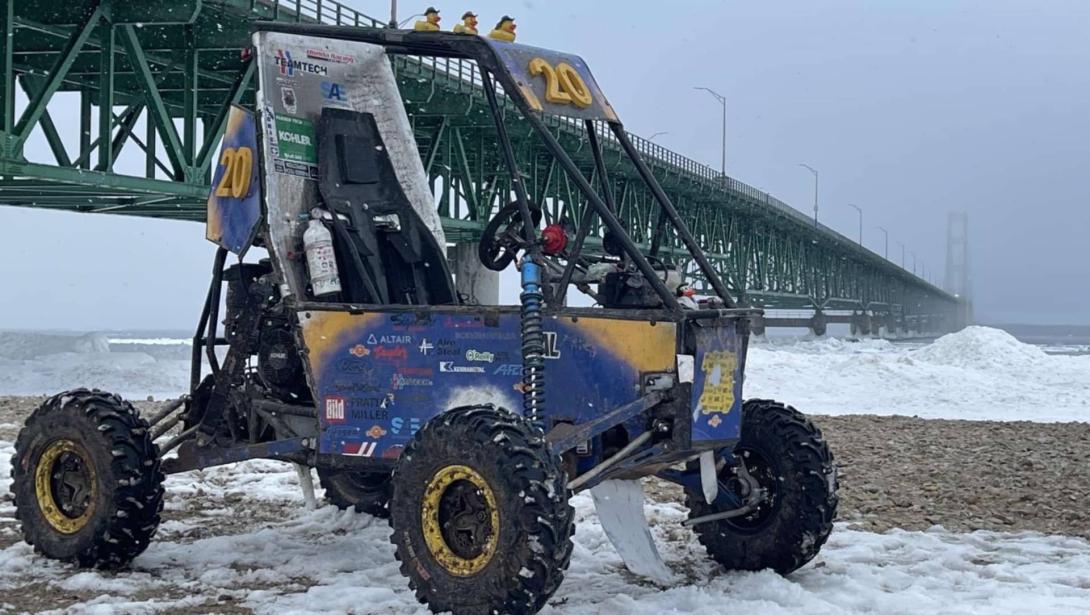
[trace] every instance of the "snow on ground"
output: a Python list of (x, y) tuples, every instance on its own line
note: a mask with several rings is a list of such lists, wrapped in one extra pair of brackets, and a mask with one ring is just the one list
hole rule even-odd
[[(11, 610), (5, 602), (37, 592), (44, 604), (65, 605), (65, 612), (136, 613), (178, 610), (217, 611), (228, 605), (266, 613), (423, 613), (398, 571), (385, 521), (328, 507), (303, 511), (297, 479), (289, 466), (268, 460), (171, 476), (167, 482), (167, 518), (156, 541), (129, 572), (114, 575), (77, 569), (38, 557), (21, 541), (0, 550), (0, 612)], [(742, 609), (771, 613), (970, 613), (1031, 610), (1040, 613), (1090, 613), (1090, 543), (1079, 539), (1030, 533), (952, 533), (936, 527), (926, 532), (891, 531), (880, 535), (839, 526), (817, 560), (787, 579), (768, 572), (719, 574), (690, 532), (679, 525), (686, 511), (678, 504), (651, 504), (646, 509), (659, 545), (679, 580), (671, 587), (657, 587), (626, 572), (596, 519), (588, 496), (574, 498), (580, 521), (571, 569), (545, 613), (719, 613)], [(746, 396), (772, 396), (814, 413), (913, 414), (929, 418), (1059, 421), (1090, 417), (1090, 356), (1050, 356), (997, 330), (975, 327), (925, 345), (901, 345), (879, 340), (853, 342), (831, 339), (800, 342), (762, 342), (751, 347)], [(136, 398), (183, 391), (189, 369), (184, 361), (151, 351), (117, 352), (94, 338), (53, 342), (41, 350), (25, 340), (0, 346), (0, 394), (38, 394), (95, 384)], [(10, 499), (0, 497), (0, 538), (11, 544), (17, 537)], [(0, 440), (0, 494), (7, 493), (12, 445)], [(56, 599), (78, 595), (76, 604)]]
[[(867, 533), (839, 526), (817, 560), (787, 579), (770, 572), (720, 574), (689, 531), (679, 525), (686, 511), (678, 504), (649, 504), (647, 513), (666, 561), (679, 576), (676, 585), (657, 587), (626, 572), (595, 517), (589, 496), (574, 498), (579, 522), (573, 559), (566, 580), (544, 613), (587, 614), (622, 612), (633, 614), (754, 612), (769, 613), (970, 613), (993, 612), (1083, 613), (1090, 609), (1090, 543), (1077, 539), (1028, 533), (1008, 534), (985, 532), (958, 535), (947, 531)], [(329, 507), (305, 512), (293, 470), (283, 464), (261, 461), (168, 478), (168, 508), (174, 513), (148, 551), (136, 560), (132, 571), (116, 574), (80, 570), (35, 556), (23, 542), (0, 550), (0, 592), (11, 592), (32, 582), (47, 584), (44, 592), (73, 593), (88, 597), (68, 607), (67, 612), (130, 613), (165, 611), (186, 607), (214, 611), (226, 601), (262, 613), (424, 613), (399, 573), (385, 521)], [(239, 518), (275, 503), (279, 512)], [(12, 444), (0, 442), (0, 464), (6, 463)], [(15, 530), (9, 521), (0, 526), (4, 534)], [(9, 480), (4, 471), (0, 489), (6, 491)], [(235, 524), (208, 531), (230, 518)], [(201, 502), (219, 506), (202, 509)]]
[(1076, 356), (1048, 355), (1038, 346), (1023, 344), (1005, 331), (983, 327), (971, 327), (925, 345), (892, 343), (884, 340), (847, 341), (835, 338), (787, 343), (772, 340), (751, 345), (744, 386), (747, 397), (769, 397), (789, 402), (804, 412), (819, 414), (844, 414), (913, 415), (925, 418), (1051, 422), (1090, 421), (1090, 355)]

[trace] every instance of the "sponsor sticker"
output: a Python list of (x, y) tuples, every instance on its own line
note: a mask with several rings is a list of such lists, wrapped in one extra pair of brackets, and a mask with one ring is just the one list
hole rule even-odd
[(350, 354), (359, 358), (365, 357), (372, 352), (367, 348), (361, 344), (358, 344), (349, 350)]
[(406, 335), (386, 335), (378, 336), (374, 334), (370, 334), (367, 340), (367, 345), (375, 345), (379, 344), (386, 345), (394, 345), (403, 344), (410, 345), (414, 342), (412, 336)]
[(360, 457), (372, 457), (377, 447), (377, 442), (351, 442), (345, 444), (343, 449), (344, 455)]
[(313, 124), (305, 119), (289, 115), (275, 115), (272, 126), (275, 142), (272, 153), (274, 157), (274, 172), (314, 179), (318, 177), (316, 140)]
[(429, 378), (423, 377), (409, 376), (400, 373), (392, 375), (391, 384), (394, 390), (398, 390), (409, 387), (429, 387), (434, 385), (433, 381)]
[(421, 418), (410, 418), (406, 419), (401, 417), (396, 417), (390, 420), (390, 432), (395, 435), (399, 435), (407, 429), (407, 433), (410, 435), (415, 435), (421, 426)]
[(379, 439), (387, 434), (387, 430), (376, 424), (369, 429), (366, 434), (369, 438), (374, 439)]
[(700, 413), (704, 415), (713, 414), (725, 414), (730, 412), (734, 404), (734, 373), (737, 367), (737, 358), (733, 353), (717, 351), (705, 353), (700, 366), (704, 376), (703, 389), (698, 402)]
[(293, 77), (297, 73), (319, 75), (323, 76), (328, 74), (328, 70), (325, 66), (316, 63), (307, 59), (296, 59), (289, 50), (279, 49), (275, 51), (274, 61), (282, 77)]
[(498, 329), (494, 330), (485, 329), (483, 330), (455, 331), (454, 335), (456, 340), (474, 341), (485, 340), (514, 340), (519, 338), (519, 332)]
[(345, 422), (345, 413), (346, 401), (344, 397), (336, 396), (330, 396), (325, 398), (325, 420), (328, 422)]
[(337, 382), (332, 384), (332, 389), (339, 393), (371, 393), (378, 392), (379, 388), (377, 386), (370, 384), (353, 380), (349, 382)]
[(297, 97), (294, 88), (289, 86), (282, 86), (281, 91), (281, 97), (283, 106), (286, 112), (290, 114), (293, 114), (297, 112)]
[(485, 368), (480, 366), (463, 366), (457, 365), (452, 361), (443, 361), (439, 363), (441, 373), (485, 373)]
[(320, 85), (322, 96), (326, 101), (344, 103), (348, 101), (347, 90), (343, 84), (330, 81), (322, 81)]
[(558, 347), (558, 337), (556, 332), (544, 332), (545, 342), (545, 350), (544, 359), (556, 360), (561, 358), (561, 352)]
[(357, 59), (353, 56), (340, 54), (331, 51), (318, 49), (306, 49), (306, 55), (308, 59), (326, 62), (345, 64), (355, 64)]
[(473, 349), (465, 351), (465, 360), (473, 362), (482, 362), (493, 363), (495, 360), (495, 354), (490, 352), (484, 352)]
[(434, 349), (434, 345), (430, 343), (425, 337), (417, 349), (426, 357), (430, 351)]
[(522, 373), (522, 364), (505, 364), (497, 367), (493, 373), (493, 375), (502, 376), (520, 376)]
[(375, 346), (372, 351), (374, 358), (378, 359), (395, 360), (407, 360), (408, 354), (406, 347), (402, 346), (393, 347), (383, 346)]

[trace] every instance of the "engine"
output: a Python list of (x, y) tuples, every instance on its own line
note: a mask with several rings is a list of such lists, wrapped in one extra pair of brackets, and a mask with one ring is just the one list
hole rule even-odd
[(241, 333), (238, 326), (239, 319), (245, 310), (254, 309), (264, 310), (256, 345), (250, 345), (257, 348), (256, 371), (257, 380), (276, 397), (284, 401), (296, 403), (310, 401), (310, 394), (306, 380), (304, 366), (293, 334), (290, 320), (283, 310), (278, 297), (273, 297), (271, 301), (264, 301), (251, 296), (250, 288), (253, 283), (272, 272), (271, 265), (267, 259), (256, 263), (241, 263), (224, 270), (224, 278), (228, 285), (226, 299), (225, 334), (228, 341), (233, 344)]

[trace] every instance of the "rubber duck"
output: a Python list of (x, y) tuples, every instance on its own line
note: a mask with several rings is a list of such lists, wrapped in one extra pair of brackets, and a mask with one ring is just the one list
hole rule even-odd
[(439, 25), (441, 18), (437, 9), (433, 7), (429, 7), (424, 14), (425, 19), (416, 22), (414, 28), (415, 31), (431, 32), (436, 32), (440, 31), (440, 25)]
[(516, 25), (513, 18), (505, 15), (498, 23), (494, 29), (490, 32), (489, 37), (496, 40), (513, 43), (516, 39)]
[(477, 15), (471, 11), (467, 11), (462, 17), (462, 22), (455, 25), (453, 32), (463, 34), (477, 35), (478, 31), (477, 27), (478, 23)]

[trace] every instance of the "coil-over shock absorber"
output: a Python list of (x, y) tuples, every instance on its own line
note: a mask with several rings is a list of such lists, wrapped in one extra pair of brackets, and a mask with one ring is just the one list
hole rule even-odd
[(542, 275), (540, 266), (528, 257), (521, 262), (521, 327), (523, 370), (523, 415), (533, 422), (539, 424), (545, 403), (544, 377), (545, 339), (543, 328), (542, 305), (544, 298), (541, 287)]

